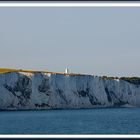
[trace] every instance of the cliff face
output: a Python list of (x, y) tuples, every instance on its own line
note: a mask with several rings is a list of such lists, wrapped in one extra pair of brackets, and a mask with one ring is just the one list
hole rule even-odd
[(102, 78), (95, 76), (72, 76), (56, 74), (38, 73), (33, 74), (29, 73), (11, 72), (13, 73), (0, 74), (0, 110), (7, 110), (11, 109), (15, 110), (20, 109), (56, 109), (79, 108), (83, 108), (106, 107), (119, 107), (127, 105), (133, 106), (140, 107), (140, 85), (133, 84), (123, 80), (106, 80)]

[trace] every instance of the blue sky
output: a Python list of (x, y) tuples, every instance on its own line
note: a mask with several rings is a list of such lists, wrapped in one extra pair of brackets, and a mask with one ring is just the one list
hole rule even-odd
[(49, 8), (0, 8), (0, 67), (16, 68), (23, 69), (46, 70), (58, 72), (63, 71), (67, 66), (71, 72), (93, 74), (97, 75), (120, 76), (140, 76), (140, 66), (139, 62), (140, 58), (140, 8), (94, 8)]

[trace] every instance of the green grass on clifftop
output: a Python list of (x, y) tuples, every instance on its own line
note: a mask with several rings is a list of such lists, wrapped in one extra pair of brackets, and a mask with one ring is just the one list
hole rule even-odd
[(64, 75), (77, 76), (83, 76), (87, 75), (85, 74), (71, 73), (67, 74), (63, 72), (56, 72), (44, 71), (40, 71), (30, 70), (16, 69), (0, 68), (0, 74), (8, 73), (15, 72), (21, 72), (34, 73), (41, 73), (39, 72), (43, 73), (47, 73), (54, 74)]
[(140, 85), (140, 77), (121, 77), (120, 79), (128, 82), (136, 85)]
[[(0, 68), (0, 74), (2, 74), (12, 72), (31, 72), (29, 73), (40, 72), (38, 71), (28, 70), (16, 69), (12, 69), (4, 68)], [(45, 72), (45, 71), (44, 70), (44, 72)]]

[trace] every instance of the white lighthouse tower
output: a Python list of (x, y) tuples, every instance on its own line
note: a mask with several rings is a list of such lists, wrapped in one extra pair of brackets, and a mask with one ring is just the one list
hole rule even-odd
[(69, 69), (67, 67), (65, 70), (66, 75), (67, 74), (69, 73)]

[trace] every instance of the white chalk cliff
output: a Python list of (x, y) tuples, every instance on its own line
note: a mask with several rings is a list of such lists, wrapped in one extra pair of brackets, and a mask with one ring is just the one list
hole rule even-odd
[(87, 75), (83, 75), (78, 76), (74, 75), (52, 74), (48, 73), (30, 73), (12, 72), (10, 73), (0, 74), (0, 110), (10, 110), (33, 109), (67, 109), (84, 108), (107, 107), (112, 107), (133, 106), (140, 107), (140, 84), (135, 84), (119, 79), (113, 79), (111, 80), (102, 78), (97, 76)]

